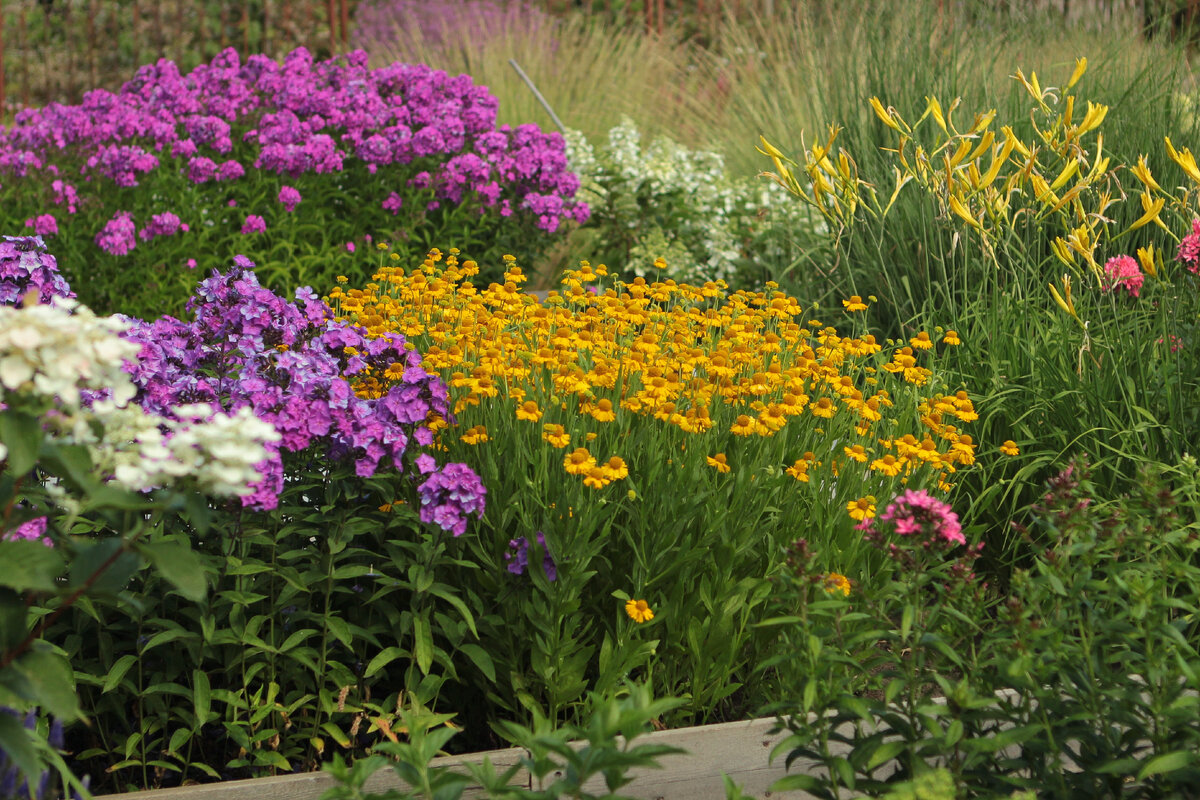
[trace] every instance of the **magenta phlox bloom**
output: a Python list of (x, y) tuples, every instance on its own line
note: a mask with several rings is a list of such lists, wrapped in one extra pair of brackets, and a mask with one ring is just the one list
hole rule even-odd
[(134, 249), (136, 245), (135, 235), (136, 227), (130, 212), (119, 211), (105, 225), (103, 229), (96, 235), (95, 242), (101, 249), (110, 254), (119, 256), (125, 255)]
[(1132, 297), (1138, 297), (1145, 278), (1137, 261), (1128, 255), (1123, 255), (1110, 258), (1104, 266), (1105, 280), (1104, 288), (1109, 291), (1122, 290)]
[(58, 233), (57, 219), (51, 214), (43, 214), (25, 221), (25, 226), (33, 228), (35, 235), (40, 236), (54, 235)]
[(1177, 260), (1184, 262), (1188, 270), (1194, 273), (1200, 272), (1200, 218), (1192, 220), (1192, 231), (1181, 239), (1177, 254)]
[(16, 529), (6, 532), (0, 537), (0, 541), (26, 541), (39, 542), (48, 547), (54, 547), (53, 540), (46, 534), (47, 528), (47, 517), (43, 516), (32, 519), (20, 525)]
[(485, 506), (486, 491), (479, 478), (467, 465), (459, 463), (449, 463), (433, 474), (417, 488), (420, 498), (420, 518), (423, 522), (435, 524), (457, 537), (465, 532), (469, 514), (482, 516)]

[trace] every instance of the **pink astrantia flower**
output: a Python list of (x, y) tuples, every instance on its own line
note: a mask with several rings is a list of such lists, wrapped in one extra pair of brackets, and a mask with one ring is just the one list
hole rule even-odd
[(1111, 258), (1104, 266), (1104, 270), (1106, 278), (1105, 289), (1109, 291), (1123, 290), (1133, 297), (1138, 297), (1145, 278), (1137, 261), (1130, 256), (1124, 255)]

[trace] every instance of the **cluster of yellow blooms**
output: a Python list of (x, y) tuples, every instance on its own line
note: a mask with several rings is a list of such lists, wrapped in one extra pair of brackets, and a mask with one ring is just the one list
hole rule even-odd
[[(329, 297), (341, 316), (353, 317), (373, 335), (399, 331), (424, 354), (424, 367), (442, 374), (450, 387), (461, 443), (474, 446), (495, 439), (499, 433), (479, 423), (484, 409), (506, 404), (515, 423), (539, 424), (545, 445), (565, 450), (564, 469), (596, 490), (629, 476), (629, 467), (619, 455), (600, 462), (586, 447), (606, 425), (624, 431), (639, 417), (713, 441), (736, 441), (726, 436), (771, 438), (796, 421), (829, 439), (828, 467), (834, 475), (855, 463), (881, 477), (907, 476), (923, 468), (945, 489), (955, 469), (975, 462), (975, 442), (957, 426), (978, 419), (969, 394), (930, 392), (935, 340), (925, 331), (907, 341), (880, 343), (872, 335), (843, 336), (834, 328), (806, 318), (806, 308), (770, 283), (766, 292), (730, 291), (722, 281), (696, 286), (669, 281), (649, 283), (640, 278), (603, 289), (607, 269), (584, 262), (543, 300), (520, 289), (525, 277), (511, 256), (506, 256), (505, 282), (480, 290), (468, 281), (477, 271), (476, 263), (434, 250), (419, 268), (407, 272), (394, 262), (384, 265), (363, 289), (337, 287)], [(783, 471), (804, 483), (823, 462), (810, 450)], [(723, 452), (704, 457), (721, 474), (735, 467)], [(382, 392), (388, 379), (383, 375), (360, 384), (360, 393)], [(905, 398), (902, 420), (887, 415), (901, 396)], [(948, 330), (940, 340), (945, 348), (959, 344), (958, 335)], [(847, 314), (866, 307), (859, 297), (845, 303)]]

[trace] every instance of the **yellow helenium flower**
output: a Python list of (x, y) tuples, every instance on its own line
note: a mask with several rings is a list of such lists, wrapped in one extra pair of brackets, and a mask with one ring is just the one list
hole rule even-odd
[(570, 441), (570, 435), (566, 433), (563, 425), (559, 424), (548, 424), (543, 426), (543, 439), (551, 444), (554, 448), (563, 448), (569, 445)]
[(809, 462), (803, 459), (794, 462), (793, 466), (787, 469), (786, 473), (790, 475), (800, 482), (809, 482), (810, 479), (807, 473)]
[(856, 312), (866, 310), (868, 307), (863, 301), (861, 297), (857, 295), (853, 295), (847, 300), (842, 300), (843, 305), (848, 312)]
[(876, 514), (875, 497), (869, 495), (847, 503), (847, 510), (851, 518), (857, 521), (861, 521), (867, 518), (873, 518)]
[(714, 456), (710, 456), (706, 457), (706, 461), (709, 466), (716, 468), (718, 472), (723, 474), (730, 472), (730, 467), (727, 462), (725, 453), (719, 453)]
[(587, 449), (581, 447), (568, 454), (564, 458), (564, 467), (569, 474), (578, 475), (584, 475), (594, 467), (596, 466), (596, 462)]
[(606, 476), (606, 472), (602, 467), (596, 466), (592, 466), (584, 474), (584, 484), (590, 488), (599, 489), (608, 485), (612, 481)]
[(645, 599), (636, 600), (630, 599), (625, 606), (625, 610), (629, 617), (639, 624), (647, 622), (654, 618), (654, 613)]
[(930, 338), (928, 333), (924, 331), (921, 331), (914, 337), (910, 339), (910, 344), (915, 348), (923, 350), (929, 349), (933, 347), (933, 343)]
[(871, 462), (870, 469), (881, 473), (889, 477), (895, 477), (901, 470), (904, 465), (903, 461), (899, 460), (891, 454), (887, 454)]
[(999, 448), (1000, 452), (1008, 456), (1017, 456), (1019, 453), (1019, 449), (1015, 442), (1011, 440), (1006, 440)]
[(826, 592), (830, 594), (835, 594), (840, 591), (845, 596), (849, 596), (851, 589), (851, 585), (849, 579), (840, 573), (832, 572), (825, 576), (823, 583), (823, 587)]
[(467, 430), (460, 438), (463, 442), (469, 445), (474, 445), (489, 441), (488, 431), (484, 425), (477, 425)]
[(615, 414), (612, 403), (608, 398), (601, 398), (596, 403), (594, 407), (589, 409), (588, 413), (596, 420), (602, 422), (610, 422), (615, 420)]
[(628, 469), (626, 464), (623, 459), (617, 456), (613, 456), (600, 467), (607, 481), (611, 481), (623, 479), (628, 476)]
[(845, 454), (857, 462), (864, 463), (868, 460), (868, 456), (862, 444), (856, 444), (852, 446), (844, 447), (843, 450)]
[(527, 421), (536, 422), (540, 420), (542, 413), (535, 401), (530, 400), (523, 403), (517, 408), (516, 413), (517, 419)]
[(947, 330), (942, 340), (945, 344), (953, 346), (961, 345), (961, 340), (955, 330)]
[(831, 418), (834, 416), (836, 409), (831, 400), (823, 397), (809, 406), (814, 416), (825, 418)]
[(755, 431), (756, 426), (753, 420), (748, 415), (739, 415), (730, 429), (735, 435), (744, 436), (751, 436)]

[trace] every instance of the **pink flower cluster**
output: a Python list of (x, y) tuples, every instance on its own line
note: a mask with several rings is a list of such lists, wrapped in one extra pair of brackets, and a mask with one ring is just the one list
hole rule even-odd
[(1104, 266), (1106, 281), (1104, 287), (1106, 291), (1112, 291), (1123, 290), (1133, 297), (1138, 297), (1145, 278), (1136, 260), (1128, 255), (1112, 257)]
[(1177, 254), (1177, 260), (1184, 262), (1190, 272), (1195, 273), (1200, 272), (1200, 219), (1194, 219), (1192, 223), (1192, 232), (1184, 237), (1180, 243)]
[(45, 546), (50, 547), (54, 546), (53, 540), (46, 534), (47, 526), (47, 517), (43, 516), (25, 522), (13, 530), (0, 535), (0, 541), (26, 541), (39, 542)]

